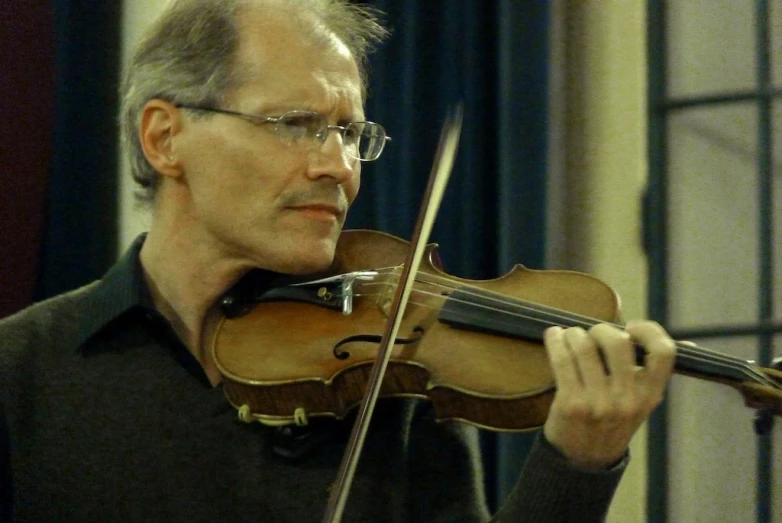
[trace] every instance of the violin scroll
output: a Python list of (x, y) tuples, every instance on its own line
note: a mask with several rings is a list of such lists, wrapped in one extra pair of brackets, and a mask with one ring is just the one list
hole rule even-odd
[(757, 410), (754, 420), (753, 428), (758, 435), (768, 435), (773, 427), (775, 415), (782, 416), (782, 370), (782, 358), (776, 358), (772, 363), (772, 367), (759, 369), (767, 378), (775, 383), (778, 387), (774, 387), (754, 382), (745, 382), (738, 388), (743, 396), (746, 405)]

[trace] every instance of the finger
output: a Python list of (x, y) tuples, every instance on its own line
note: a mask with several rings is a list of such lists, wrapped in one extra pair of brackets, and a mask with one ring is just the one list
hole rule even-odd
[(550, 327), (544, 333), (544, 344), (547, 350), (549, 361), (555, 380), (557, 388), (560, 392), (565, 392), (576, 390), (581, 388), (581, 381), (578, 370), (576, 366), (564, 336), (564, 330), (560, 327)]
[(576, 327), (567, 329), (564, 334), (566, 340), (571, 350), (576, 365), (580, 373), (581, 380), (587, 392), (592, 393), (601, 393), (606, 389), (608, 381), (605, 367), (600, 348), (596, 340), (592, 337), (582, 328)]
[(629, 333), (608, 324), (598, 324), (590, 329), (589, 333), (595, 339), (602, 350), (611, 383), (615, 389), (623, 390), (634, 378), (636, 369), (635, 358), (635, 348)]
[(630, 321), (626, 328), (632, 339), (645, 347), (647, 376), (650, 386), (660, 391), (664, 388), (673, 370), (676, 352), (676, 345), (665, 330), (657, 323), (653, 321)]

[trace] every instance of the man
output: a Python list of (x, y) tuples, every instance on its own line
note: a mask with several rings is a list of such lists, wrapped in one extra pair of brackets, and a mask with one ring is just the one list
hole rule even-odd
[[(239, 422), (220, 391), (221, 375), (207, 347), (222, 314), (221, 298), (248, 274), (310, 274), (329, 267), (347, 211), (359, 190), (361, 161), (376, 160), (385, 141), (382, 127), (363, 121), (365, 51), (385, 33), (368, 12), (340, 0), (183, 0), (173, 3), (137, 49), (123, 87), (123, 131), (132, 157), (134, 174), (152, 205), (151, 228), (101, 281), (30, 308), (0, 323), (0, 388), (5, 520), (23, 521), (317, 521), (321, 517), (345, 446), (346, 422), (324, 421), (303, 434)], [(673, 343), (654, 322), (630, 323), (625, 333), (603, 324), (590, 330), (551, 328), (545, 337), (558, 389), (546, 423), (512, 496), (494, 517), (496, 521), (595, 521), (603, 518), (626, 463), (628, 441), (661, 399), (673, 362)], [(435, 424), (425, 403), (390, 399), (377, 408), (343, 521), (488, 521), (474, 429), (451, 423)], [(635, 368), (633, 341), (648, 351), (644, 369)]]

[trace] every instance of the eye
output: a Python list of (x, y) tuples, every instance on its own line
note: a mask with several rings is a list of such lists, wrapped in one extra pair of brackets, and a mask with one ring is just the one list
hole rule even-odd
[(282, 115), (278, 121), (277, 126), (280, 135), (287, 138), (296, 140), (301, 139), (311, 139), (319, 137), (325, 127), (325, 116), (316, 113), (302, 112), (290, 112)]
[(345, 130), (344, 135), (346, 141), (352, 143), (356, 142), (362, 135), (364, 131), (364, 124), (361, 122), (353, 122), (348, 125)]

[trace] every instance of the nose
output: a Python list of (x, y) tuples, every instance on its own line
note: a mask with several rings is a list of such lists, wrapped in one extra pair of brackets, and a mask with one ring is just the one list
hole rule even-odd
[(310, 153), (308, 174), (312, 178), (331, 177), (341, 184), (349, 182), (359, 171), (359, 160), (353, 158), (345, 151), (342, 134), (336, 129), (330, 128), (324, 141), (319, 147), (315, 147)]

